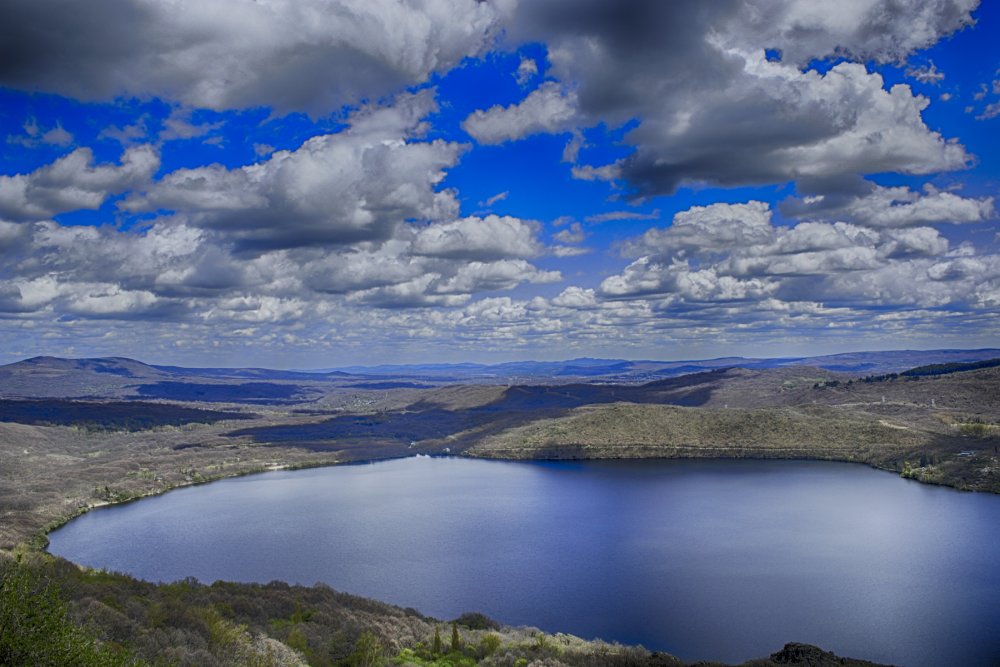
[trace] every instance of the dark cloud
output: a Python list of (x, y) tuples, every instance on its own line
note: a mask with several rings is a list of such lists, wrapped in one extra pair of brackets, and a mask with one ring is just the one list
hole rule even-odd
[[(476, 113), (466, 122), (488, 142), (513, 138), (540, 131), (560, 131), (603, 121), (618, 125), (635, 118), (639, 123), (625, 138), (637, 149), (629, 158), (597, 169), (586, 164), (573, 171), (580, 178), (624, 179), (636, 196), (670, 193), (683, 184), (704, 183), (727, 186), (769, 183), (808, 178), (817, 180), (891, 171), (923, 173), (966, 167), (970, 158), (959, 145), (949, 142), (926, 126), (920, 116), (927, 102), (902, 85), (886, 90), (880, 77), (859, 64), (843, 63), (824, 74), (803, 68), (813, 59), (833, 56), (882, 61), (896, 61), (969, 24), (977, 0), (871, 0), (840, 7), (834, 13), (805, 0), (777, 2), (661, 2), (653, 0), (598, 1), (542, 0), (520, 3), (512, 19), (511, 38), (541, 40), (548, 45), (552, 71), (564, 88), (549, 83), (529, 95), (520, 105)], [(779, 49), (784, 56), (780, 63), (767, 60), (764, 49)], [(560, 111), (554, 124), (538, 116), (546, 108)]]
[(218, 109), (266, 106), (282, 111), (304, 111), (323, 115), (364, 99), (375, 99), (427, 79), (432, 72), (444, 71), (483, 49), (498, 17), (491, 4), (467, 0), (413, 0), (389, 4), (355, 0), (245, 3), (235, 0), (208, 3), (186, 0), (170, 3), (149, 3), (138, 0), (11, 0), (0, 3), (0, 84), (27, 90), (53, 92), (85, 100), (104, 100), (123, 95), (156, 96), (195, 106)]

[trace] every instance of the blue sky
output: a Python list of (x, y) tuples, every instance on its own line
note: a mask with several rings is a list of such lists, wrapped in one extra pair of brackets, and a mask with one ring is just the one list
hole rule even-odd
[(701, 3), (646, 0), (410, 0), (400, 3), (341, 0), (197, 1), (103, 0), (88, 4), (15, 0), (0, 9), (0, 362), (41, 354), (72, 356), (124, 355), (162, 363), (327, 367), (339, 364), (609, 357), (675, 359), (730, 355), (797, 355), (873, 349), (997, 346), (1000, 342), (1000, 230), (995, 199), (1000, 185), (1000, 46), (1000, 9), (974, 0), (857, 0), (823, 11), (807, 0)]

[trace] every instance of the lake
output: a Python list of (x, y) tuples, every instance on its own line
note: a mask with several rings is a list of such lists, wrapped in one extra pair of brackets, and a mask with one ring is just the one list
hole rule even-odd
[(262, 474), (177, 490), (139, 502), (92, 511), (51, 534), (51, 552), (85, 565), (121, 571), (152, 581), (170, 581), (192, 576), (203, 581), (326, 583), (333, 588), (410, 607), (444, 620), (478, 610), (503, 622), (646, 646), (690, 660), (740, 661), (768, 655), (789, 641), (812, 643), (842, 655), (914, 667), (1000, 665), (1000, 496), (966, 493), (920, 484), (859, 465), (797, 461), (642, 461), (527, 463), (419, 457), (380, 463)]

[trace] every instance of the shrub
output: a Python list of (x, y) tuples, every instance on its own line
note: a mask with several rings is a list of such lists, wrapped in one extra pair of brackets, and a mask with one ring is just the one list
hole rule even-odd
[(112, 667), (141, 664), (128, 655), (98, 644), (96, 639), (71, 622), (68, 616), (66, 603), (61, 599), (54, 583), (36, 576), (29, 568), (15, 561), (0, 562), (0, 665), (32, 665), (38, 667)]

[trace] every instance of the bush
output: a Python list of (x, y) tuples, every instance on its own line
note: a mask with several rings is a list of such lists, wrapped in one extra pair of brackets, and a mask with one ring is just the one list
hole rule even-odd
[(94, 638), (71, 622), (68, 616), (66, 603), (60, 598), (58, 589), (52, 582), (38, 577), (27, 567), (17, 561), (0, 562), (0, 665), (31, 665), (37, 667), (112, 667), (142, 664), (122, 652), (115, 652), (109, 647), (99, 645)]
[(474, 612), (465, 612), (453, 622), (471, 630), (497, 630), (501, 628), (500, 624), (482, 613)]

